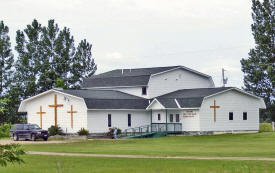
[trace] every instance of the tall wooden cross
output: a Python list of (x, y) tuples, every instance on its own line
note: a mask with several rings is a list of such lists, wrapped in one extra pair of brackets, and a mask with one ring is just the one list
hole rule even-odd
[(216, 100), (214, 100), (214, 105), (209, 107), (214, 109), (214, 122), (216, 122), (216, 109), (221, 107), (216, 105)]
[(63, 104), (57, 104), (57, 96), (55, 93), (54, 98), (54, 105), (49, 105), (49, 107), (54, 107), (55, 117), (55, 126), (57, 126), (57, 107), (63, 107)]
[(45, 114), (47, 112), (42, 112), (42, 106), (40, 106), (40, 112), (37, 112), (37, 114), (40, 114), (40, 128), (42, 128), (42, 114)]
[(73, 111), (73, 105), (71, 105), (71, 110), (66, 112), (71, 114), (71, 128), (73, 128), (73, 114), (76, 113), (77, 113), (77, 111)]

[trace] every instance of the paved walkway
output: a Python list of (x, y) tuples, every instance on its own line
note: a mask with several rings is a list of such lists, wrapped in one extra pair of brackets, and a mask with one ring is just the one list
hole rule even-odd
[(92, 154), (74, 153), (67, 153), (49, 152), (42, 152), (32, 151), (28, 151), (27, 154), (36, 155), (45, 155), (64, 156), (75, 156), (94, 157), (100, 157), (119, 158), (140, 158), (165, 159), (188, 159), (207, 160), (237, 160), (256, 161), (275, 161), (275, 158), (270, 158), (252, 157), (218, 157), (212, 156), (214, 157), (202, 156), (156, 156), (138, 155), (123, 155), (105, 154)]

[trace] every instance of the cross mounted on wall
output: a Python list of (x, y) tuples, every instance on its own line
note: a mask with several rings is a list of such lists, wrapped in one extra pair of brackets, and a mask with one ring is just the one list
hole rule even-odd
[(216, 105), (216, 100), (214, 100), (214, 105), (209, 107), (214, 109), (214, 122), (216, 122), (216, 109), (221, 107)]
[(42, 106), (40, 106), (40, 112), (37, 112), (37, 114), (40, 114), (40, 128), (42, 128), (42, 114), (45, 114), (47, 112), (42, 112)]
[(66, 112), (71, 114), (71, 128), (73, 128), (73, 114), (76, 113), (77, 113), (77, 111), (73, 111), (73, 105), (71, 105), (71, 110)]
[(57, 104), (57, 96), (55, 93), (54, 98), (54, 104), (53, 105), (49, 105), (49, 107), (54, 107), (55, 117), (55, 126), (57, 126), (57, 108), (59, 107), (63, 107), (63, 104)]

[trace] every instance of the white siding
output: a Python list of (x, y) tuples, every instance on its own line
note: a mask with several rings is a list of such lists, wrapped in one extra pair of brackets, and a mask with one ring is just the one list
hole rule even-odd
[[(89, 132), (94, 133), (99, 133), (108, 132), (110, 127), (108, 127), (108, 114), (111, 114), (111, 127), (116, 127), (122, 129), (120, 130), (124, 130), (132, 127), (136, 127), (144, 125), (149, 125), (150, 123), (150, 113), (149, 111), (141, 110), (142, 111), (134, 110), (89, 110), (88, 113), (88, 128)], [(131, 114), (131, 127), (128, 127), (128, 114)]]
[[(205, 99), (204, 99), (199, 113), (200, 115), (200, 119), (201, 131), (221, 131), (242, 130), (259, 130), (259, 109), (261, 106), (261, 100), (241, 93), (234, 90), (231, 90)], [(216, 100), (216, 105), (221, 107), (217, 109), (216, 118), (216, 123), (214, 123), (214, 112), (213, 108), (209, 108), (214, 104), (214, 100)], [(233, 120), (229, 120), (229, 112), (233, 112)], [(243, 120), (243, 112), (247, 112), (247, 120)]]
[[(58, 104), (62, 104), (65, 106), (61, 107), (57, 107), (57, 124), (62, 128), (64, 132), (72, 133), (76, 133), (80, 128), (84, 128), (87, 129), (87, 109), (83, 99), (70, 96), (59, 93), (51, 92), (49, 94), (43, 95), (41, 96), (28, 101), (25, 105), (26, 107), (23, 109), (27, 111), (27, 117), (28, 123), (32, 123), (36, 124), (40, 126), (40, 115), (36, 113), (40, 111), (40, 106), (42, 106), (42, 111), (47, 113), (42, 115), (42, 128), (47, 130), (52, 124), (53, 126), (55, 121), (54, 118), (55, 114), (54, 113), (54, 108), (48, 106), (54, 104), (54, 94), (57, 94), (57, 102)], [(71, 127), (71, 114), (66, 112), (71, 110), (71, 105), (73, 105), (73, 109), (78, 112), (73, 114), (73, 130)], [(65, 101), (64, 97), (68, 98)]]
[(119, 88), (112, 88), (115, 90), (119, 91), (133, 95), (145, 98), (148, 98), (148, 93), (147, 91), (147, 95), (142, 95), (142, 87), (123, 87)]
[[(197, 110), (183, 110), (181, 116), (180, 115), (181, 119), (181, 123), (183, 124), (183, 131), (200, 131), (200, 120), (199, 111)], [(191, 111), (193, 112), (190, 112)]]
[(148, 98), (148, 93), (147, 91), (147, 95), (142, 95), (142, 87), (140, 86), (133, 87), (132, 86), (128, 87), (116, 87), (100, 88), (88, 88), (92, 90), (94, 89), (97, 90), (112, 90), (119, 91), (129, 94), (140, 97), (147, 98)]
[[(186, 112), (187, 110), (169, 110), (167, 112), (167, 123), (177, 123), (176, 120), (176, 114), (179, 114), (180, 122), (178, 123), (182, 123), (182, 131), (199, 131), (200, 129), (199, 125), (200, 127), (199, 115), (197, 110), (192, 110), (195, 114), (196, 115), (188, 116), (187, 118)], [(166, 123), (166, 111), (164, 110), (153, 110), (152, 115), (152, 122), (155, 123)], [(173, 114), (173, 122), (170, 122), (170, 114)], [(160, 114), (161, 119), (159, 121), (158, 118), (158, 114)], [(192, 111), (190, 110), (189, 110), (187, 111)]]
[(181, 89), (200, 88), (205, 88), (214, 87), (213, 82), (211, 78), (207, 78), (192, 72), (182, 69), (178, 69), (174, 70), (156, 75), (151, 76), (151, 77), (148, 84), (148, 97), (151, 98), (171, 92)]

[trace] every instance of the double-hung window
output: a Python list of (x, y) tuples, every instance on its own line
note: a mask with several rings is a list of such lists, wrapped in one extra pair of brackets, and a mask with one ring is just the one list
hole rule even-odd
[(173, 122), (173, 114), (170, 114), (170, 122)]
[(160, 122), (161, 118), (161, 114), (158, 114), (158, 119)]
[(247, 120), (247, 112), (243, 112), (243, 120)]
[(108, 127), (111, 127), (111, 114), (108, 114)]
[(128, 114), (128, 127), (131, 127), (131, 114)]
[(229, 112), (229, 120), (233, 120), (233, 112)]
[(176, 122), (177, 122), (181, 121), (179, 119), (179, 114), (176, 114)]

